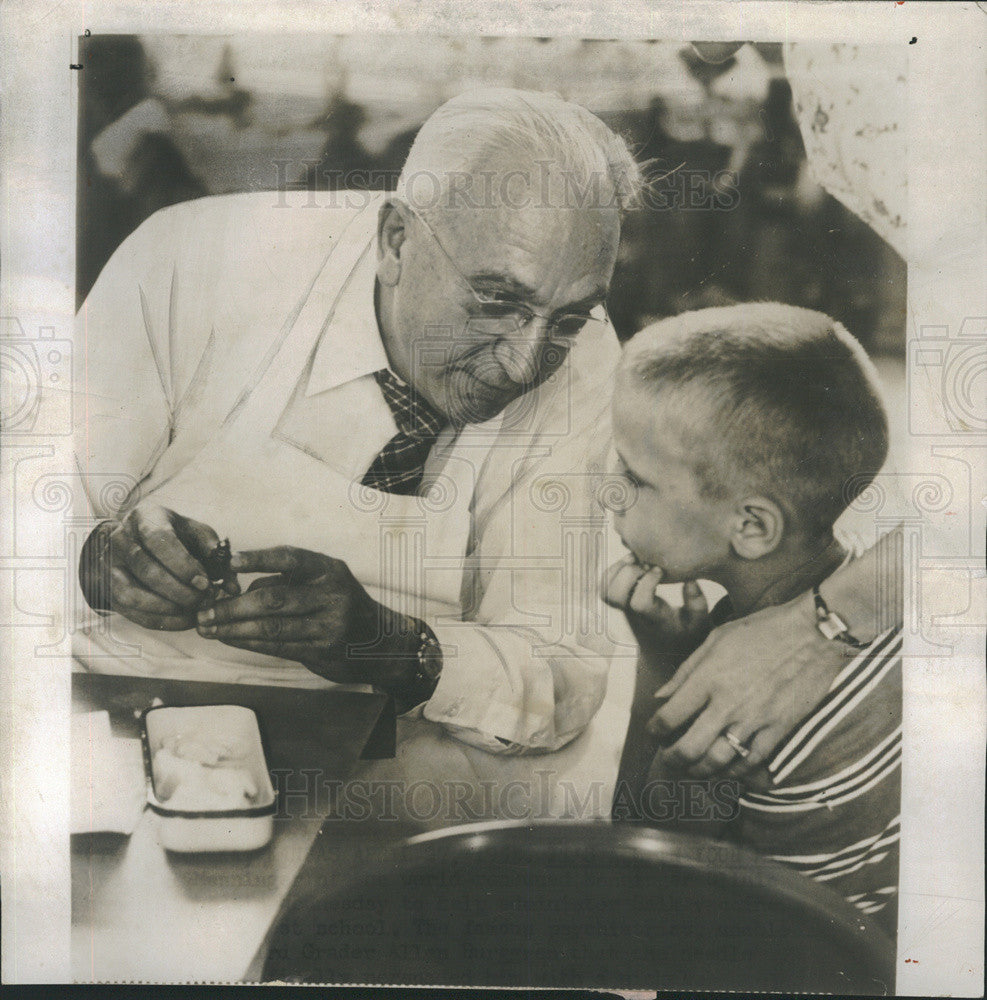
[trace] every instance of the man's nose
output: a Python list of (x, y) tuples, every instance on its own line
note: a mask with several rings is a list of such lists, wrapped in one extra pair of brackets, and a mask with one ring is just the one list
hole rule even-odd
[(521, 385), (529, 385), (535, 382), (540, 372), (544, 351), (549, 340), (550, 326), (548, 321), (540, 317), (532, 317), (530, 321), (510, 336), (502, 339), (499, 345), (499, 359), (510, 380)]

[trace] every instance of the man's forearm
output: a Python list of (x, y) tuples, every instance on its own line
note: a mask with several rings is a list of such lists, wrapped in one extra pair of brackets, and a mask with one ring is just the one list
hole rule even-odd
[(850, 632), (861, 639), (870, 639), (886, 629), (901, 625), (903, 620), (903, 602), (902, 563), (903, 531), (900, 525), (884, 536), (860, 558), (839, 569), (821, 584), (819, 590), (829, 608), (836, 611), (849, 627)]

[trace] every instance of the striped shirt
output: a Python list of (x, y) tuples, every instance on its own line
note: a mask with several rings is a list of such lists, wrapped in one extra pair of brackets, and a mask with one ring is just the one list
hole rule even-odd
[(897, 626), (880, 634), (847, 664), (817, 707), (790, 732), (767, 762), (745, 779), (738, 818), (731, 826), (729, 835), (761, 853), (837, 890), (862, 911), (875, 916), (893, 936), (896, 932), (900, 821), (900, 771), (902, 727), (901, 633)]

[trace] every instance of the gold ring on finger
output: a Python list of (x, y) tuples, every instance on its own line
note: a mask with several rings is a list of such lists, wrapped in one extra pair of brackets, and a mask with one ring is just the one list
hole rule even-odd
[(750, 755), (750, 749), (741, 742), (731, 731), (728, 730), (723, 733), (723, 737), (735, 752), (736, 754), (745, 759)]

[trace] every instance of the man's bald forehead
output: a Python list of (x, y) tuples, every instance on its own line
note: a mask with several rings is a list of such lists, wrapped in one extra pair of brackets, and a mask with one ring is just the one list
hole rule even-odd
[(498, 150), (479, 163), (470, 174), (450, 176), (448, 187), (430, 211), (415, 208), (438, 226), (470, 226), (500, 233), (526, 226), (547, 228), (557, 232), (577, 227), (588, 235), (596, 232), (605, 237), (620, 228), (620, 208), (616, 193), (607, 174), (598, 172), (589, 178), (578, 177), (557, 164), (545, 160), (535, 163), (526, 160), (514, 150)]
[(499, 203), (496, 207), (469, 206), (443, 207), (430, 217), (436, 233), (454, 252), (461, 271), (476, 289), (502, 293), (536, 306), (541, 304), (546, 287), (554, 287), (554, 278), (567, 285), (575, 274), (587, 276), (567, 299), (568, 304), (592, 307), (604, 298), (615, 262), (620, 236), (620, 217), (615, 205), (573, 205), (562, 202), (565, 190), (558, 178), (545, 188), (556, 199), (532, 198), (516, 208)]

